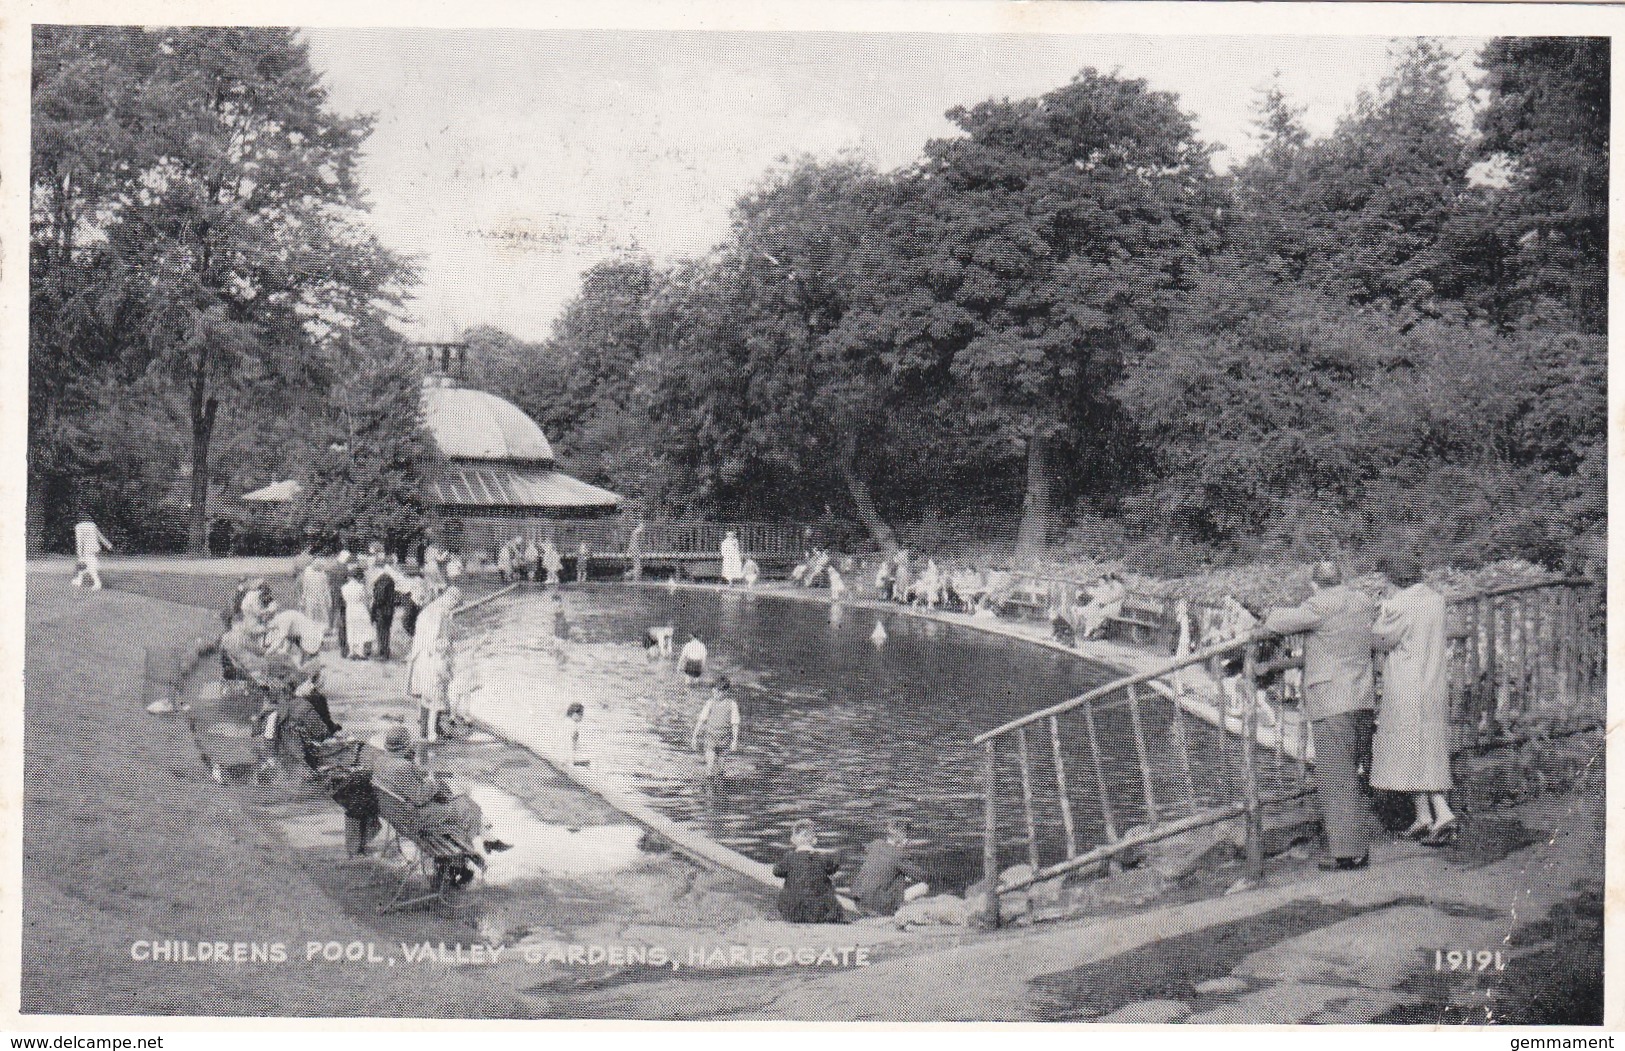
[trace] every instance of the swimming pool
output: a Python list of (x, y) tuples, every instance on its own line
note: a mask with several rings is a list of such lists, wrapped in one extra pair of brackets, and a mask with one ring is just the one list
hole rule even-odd
[[(646, 796), (656, 808), (756, 860), (771, 862), (785, 849), (789, 826), (803, 816), (819, 824), (823, 846), (840, 852), (852, 873), (865, 845), (893, 814), (910, 819), (922, 858), (940, 887), (960, 890), (981, 875), (981, 755), (970, 743), (976, 734), (1026, 712), (1070, 698), (1116, 677), (1108, 668), (1032, 643), (883, 609), (833, 606), (770, 594), (594, 584), (564, 593), (573, 639), (556, 645), (552, 601), (536, 591), (514, 593), (469, 614), (466, 667), (476, 716), (544, 755), (566, 756), (569, 730), (562, 713), (573, 700), (587, 706), (581, 744), (596, 773)], [(685, 685), (671, 660), (651, 662), (641, 646), (647, 626), (673, 624), (679, 648), (691, 631), (707, 641), (711, 657), (708, 679), (728, 675), (744, 712), (740, 753), (726, 757), (723, 777), (705, 778), (702, 758), (689, 748), (693, 722), (709, 691)], [(1100, 732), (1110, 752), (1105, 777), (1121, 831), (1145, 816), (1128, 715), (1121, 709), (1101, 714)], [(1081, 841), (1097, 842), (1103, 825), (1083, 740), (1063, 737)], [(1170, 707), (1154, 700), (1146, 705), (1145, 726), (1160, 781), (1174, 775)], [(1035, 739), (1037, 791), (1054, 793), (1046, 739)], [(869, 638), (879, 620), (889, 635), (880, 646)], [(1013, 845), (1001, 853), (1005, 865), (1023, 859)], [(1014, 835), (1022, 819), (1013, 812), (1001, 822)], [(1054, 849), (1060, 831), (1046, 824), (1043, 833)]]

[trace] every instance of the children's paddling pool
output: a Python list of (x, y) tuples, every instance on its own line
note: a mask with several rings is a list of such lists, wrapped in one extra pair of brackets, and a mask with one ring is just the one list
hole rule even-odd
[[(1070, 698), (1114, 678), (1110, 670), (1035, 644), (887, 610), (832, 606), (765, 594), (603, 585), (569, 589), (563, 598), (572, 638), (556, 641), (552, 600), (537, 591), (516, 592), (468, 614), (461, 660), (476, 717), (552, 758), (568, 754), (571, 731), (563, 712), (573, 700), (586, 705), (580, 751), (594, 771), (642, 794), (659, 810), (758, 861), (776, 861), (795, 819), (810, 817), (821, 829), (823, 846), (841, 852), (849, 880), (864, 847), (894, 814), (910, 819), (922, 858), (941, 888), (962, 889), (981, 874), (981, 754), (970, 744), (974, 735), (1016, 716)], [(711, 650), (706, 682), (728, 675), (743, 712), (740, 752), (725, 756), (721, 777), (706, 778), (702, 756), (689, 747), (694, 720), (710, 691), (686, 685), (672, 658), (651, 662), (641, 645), (647, 627), (675, 626), (677, 649), (696, 632)], [(1098, 725), (1107, 749), (1106, 777), (1118, 832), (1145, 819), (1144, 796), (1127, 710), (1103, 712)], [(1082, 847), (1098, 842), (1104, 825), (1087, 744), (1065, 723), (1063, 745)], [(1174, 749), (1170, 706), (1152, 699), (1143, 714), (1162, 800), (1184, 791), (1182, 753)], [(1040, 812), (1056, 814), (1048, 732), (1040, 725), (1032, 738)], [(1001, 815), (1003, 865), (1025, 860), (1016, 838), (1025, 828), (1019, 809)], [(1187, 740), (1199, 770), (1213, 762), (1211, 735), (1193, 725)], [(1001, 768), (1003, 800), (1019, 799), (1014, 765)], [(1057, 857), (1059, 829), (1045, 821), (1046, 857)], [(886, 642), (870, 641), (877, 620), (886, 623)]]

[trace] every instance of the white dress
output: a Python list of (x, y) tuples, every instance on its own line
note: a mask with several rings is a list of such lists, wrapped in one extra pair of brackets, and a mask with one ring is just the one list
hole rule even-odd
[(743, 577), (744, 573), (740, 546), (736, 537), (731, 534), (724, 538), (720, 545), (721, 567), (722, 576), (731, 584)]
[(341, 594), (345, 603), (347, 646), (353, 655), (368, 645), (377, 645), (377, 636), (371, 618), (367, 589), (362, 581), (352, 578), (343, 585)]
[(420, 611), (415, 627), (408, 662), (408, 694), (417, 697), (433, 696), (438, 690), (442, 672), (438, 665), (437, 644), (447, 628), (447, 614), (450, 604), (443, 593)]

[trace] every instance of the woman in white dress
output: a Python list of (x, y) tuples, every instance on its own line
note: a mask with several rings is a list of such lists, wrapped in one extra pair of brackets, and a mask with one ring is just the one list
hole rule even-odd
[(418, 700), (420, 733), (425, 740), (432, 741), (439, 737), (439, 712), (449, 710), (449, 688), (455, 661), (453, 631), (455, 610), (461, 605), (463, 596), (460, 588), (452, 584), (419, 613), (408, 659), (407, 693)]
[(331, 586), (328, 574), (329, 562), (324, 559), (317, 559), (304, 569), (300, 579), (302, 608), (306, 617), (320, 625), (329, 625), (332, 619)]
[(462, 593), (459, 587), (451, 586), (422, 608), (417, 617), (408, 658), (408, 694), (420, 697), (433, 690), (436, 679), (435, 666), (435, 651), (443, 636), (449, 638), (450, 614), (462, 602)]
[(1409, 557), (1389, 559), (1384, 572), (1399, 590), (1382, 604), (1373, 629), (1374, 647), (1387, 654), (1382, 677), (1382, 696), (1374, 738), (1370, 782), (1373, 788), (1412, 794), (1415, 811), (1414, 823), (1402, 834), (1431, 846), (1445, 846), (1456, 838), (1460, 828), (1446, 796), (1453, 786), (1450, 765), (1450, 715), (1445, 598), (1423, 581), (1420, 563)]
[(353, 659), (369, 659), (378, 639), (370, 615), (369, 593), (364, 583), (362, 569), (357, 566), (341, 589), (341, 596), (345, 604), (345, 625), (348, 656)]
[(728, 584), (732, 585), (744, 576), (741, 549), (735, 531), (729, 530), (720, 544), (721, 574)]

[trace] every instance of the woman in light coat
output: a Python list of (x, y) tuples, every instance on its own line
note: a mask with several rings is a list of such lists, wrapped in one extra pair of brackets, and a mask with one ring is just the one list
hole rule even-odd
[(1412, 794), (1416, 820), (1403, 834), (1433, 847), (1453, 842), (1460, 828), (1446, 796), (1453, 786), (1450, 767), (1450, 707), (1447, 670), (1446, 607), (1445, 598), (1423, 581), (1420, 563), (1410, 558), (1392, 558), (1384, 569), (1399, 590), (1382, 604), (1373, 629), (1374, 648), (1387, 655), (1382, 678), (1382, 696), (1374, 739), (1370, 781), (1373, 788)]
[(370, 614), (369, 592), (364, 582), (364, 571), (358, 566), (353, 569), (341, 592), (345, 607), (345, 629), (348, 657), (356, 659), (367, 659), (377, 644), (377, 636)]
[(328, 572), (328, 561), (324, 559), (315, 559), (303, 571), (300, 578), (301, 600), (304, 615), (325, 628), (332, 621), (331, 588)]

